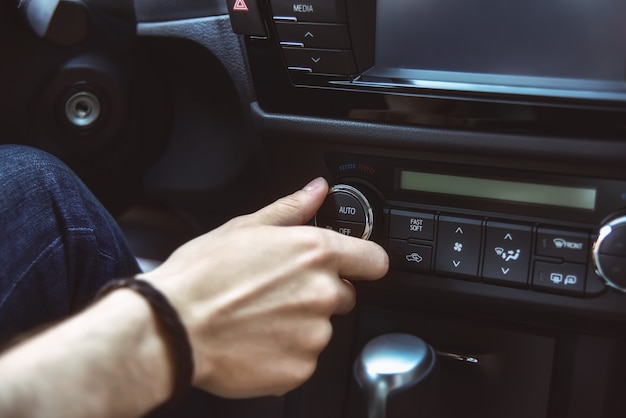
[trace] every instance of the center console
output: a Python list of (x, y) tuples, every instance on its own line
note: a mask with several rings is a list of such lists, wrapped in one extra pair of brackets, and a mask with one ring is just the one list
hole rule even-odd
[[(583, 297), (595, 297), (605, 290), (598, 276), (608, 285), (622, 292), (626, 273), (623, 249), (626, 238), (626, 222), (622, 210), (626, 181), (552, 176), (543, 175), (535, 179), (527, 173), (509, 172), (492, 176), (484, 168), (477, 170), (472, 167), (418, 164), (412, 161), (329, 153), (326, 158), (334, 177), (360, 186), (335, 186), (316, 218), (317, 225), (345, 234), (365, 238), (377, 238), (386, 244), (394, 267), (417, 273), (431, 273), (494, 284)], [(489, 201), (489, 210), (485, 210), (485, 201)], [(604, 231), (600, 238), (596, 231)]]

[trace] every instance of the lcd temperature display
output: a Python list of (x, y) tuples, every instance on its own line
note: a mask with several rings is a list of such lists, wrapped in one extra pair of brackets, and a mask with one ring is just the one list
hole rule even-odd
[(563, 207), (591, 210), (595, 209), (597, 191), (595, 189), (519, 182), (467, 177), (401, 170), (400, 175), (400, 190), (415, 191), (470, 197), (492, 199), (502, 201)]

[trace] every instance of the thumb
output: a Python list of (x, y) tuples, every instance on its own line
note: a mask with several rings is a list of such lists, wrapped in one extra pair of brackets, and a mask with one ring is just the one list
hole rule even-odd
[(324, 178), (318, 177), (310, 182), (302, 189), (290, 195), (286, 196), (263, 208), (251, 215), (258, 223), (266, 225), (287, 226), (302, 225), (311, 220), (324, 201), (328, 193), (329, 186)]

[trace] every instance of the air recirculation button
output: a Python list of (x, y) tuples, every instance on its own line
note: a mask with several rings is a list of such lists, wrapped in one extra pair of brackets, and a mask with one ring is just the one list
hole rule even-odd
[(371, 235), (373, 227), (373, 212), (370, 203), (363, 193), (353, 186), (344, 184), (340, 184), (332, 187), (324, 203), (317, 213), (315, 219), (316, 226), (333, 230), (345, 235), (368, 239)]

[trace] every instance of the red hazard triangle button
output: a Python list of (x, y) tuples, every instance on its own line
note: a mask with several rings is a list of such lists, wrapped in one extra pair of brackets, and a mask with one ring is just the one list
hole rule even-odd
[(243, 11), (247, 12), (249, 11), (248, 7), (245, 2), (245, 0), (236, 0), (234, 5), (233, 7), (233, 11)]
[(234, 32), (238, 34), (258, 37), (262, 38), (266, 38), (266, 27), (259, 10), (258, 3), (259, 0), (228, 0), (228, 9), (232, 28)]

